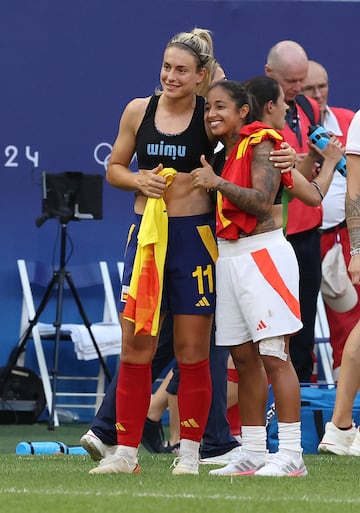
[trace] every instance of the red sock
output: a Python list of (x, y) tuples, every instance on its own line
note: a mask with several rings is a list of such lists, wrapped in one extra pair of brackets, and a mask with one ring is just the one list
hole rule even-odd
[(152, 388), (151, 377), (151, 364), (132, 364), (120, 362), (119, 376), (116, 393), (116, 427), (118, 444), (133, 447), (138, 447), (141, 442), (143, 429), (149, 406)]
[[(241, 435), (241, 421), (239, 407), (237, 403), (235, 405), (227, 409), (227, 414), (226, 412), (227, 419), (229, 423), (231, 435), (236, 436)], [(227, 371), (228, 375), (227, 379), (232, 382), (239, 383), (239, 378), (236, 369), (229, 369), (229, 367)]]
[(229, 369), (228, 367), (227, 372), (227, 380), (233, 382), (238, 383), (239, 381), (239, 379), (238, 374), (236, 369)]
[(229, 408), (227, 408), (226, 414), (228, 422), (229, 422), (230, 430), (231, 435), (236, 436), (242, 435), (241, 434), (241, 421), (239, 408), (240, 407), (236, 404)]
[(180, 372), (180, 379), (178, 393), (178, 399), (180, 419), (180, 438), (200, 442), (202, 438), (208, 418), (211, 400), (211, 380), (209, 364), (209, 360), (207, 359), (194, 364), (178, 364)]

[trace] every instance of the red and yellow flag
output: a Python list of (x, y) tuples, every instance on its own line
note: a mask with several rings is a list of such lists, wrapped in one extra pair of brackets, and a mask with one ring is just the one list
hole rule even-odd
[[(168, 218), (164, 198), (156, 199), (148, 197), (138, 234), (138, 243), (127, 301), (124, 310), (124, 318), (135, 323), (134, 333), (139, 334), (156, 336), (158, 332), (163, 285), (164, 267), (167, 249), (168, 237)], [(166, 178), (166, 187), (170, 186), (176, 173), (174, 168), (165, 168), (158, 174)]]

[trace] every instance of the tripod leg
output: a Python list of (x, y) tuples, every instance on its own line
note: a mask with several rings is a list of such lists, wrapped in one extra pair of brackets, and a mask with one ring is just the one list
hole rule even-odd
[(56, 315), (56, 319), (54, 323), (55, 329), (55, 341), (53, 361), (53, 367), (51, 372), (53, 380), (52, 383), (52, 402), (51, 409), (49, 413), (48, 426), (48, 430), (54, 430), (54, 417), (56, 406), (56, 401), (57, 379), (58, 374), (59, 354), (60, 343), (61, 329), (62, 315), (63, 297), (64, 286), (65, 272), (64, 270), (60, 270), (55, 273), (55, 279), (58, 284), (57, 298)]
[(78, 308), (79, 312), (88, 331), (99, 359), (101, 365), (104, 371), (104, 373), (107, 378), (110, 384), (112, 378), (101, 353), (97, 343), (93, 334), (91, 330), (91, 325), (86, 314), (77, 291), (71, 277), (70, 273), (66, 271), (65, 277), (69, 286), (73, 296)]

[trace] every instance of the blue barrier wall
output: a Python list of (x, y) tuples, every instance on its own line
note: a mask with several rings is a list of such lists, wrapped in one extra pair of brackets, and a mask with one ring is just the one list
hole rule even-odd
[[(34, 259), (57, 263), (59, 251), (59, 222), (54, 219), (48, 221), (40, 228), (35, 227), (35, 219), (41, 215), (41, 172), (81, 171), (85, 173), (104, 173), (109, 152), (117, 131), (120, 115), (129, 98), (150, 95), (157, 85), (163, 50), (166, 43), (173, 34), (196, 26), (210, 28), (214, 34), (215, 53), (230, 78), (242, 80), (262, 73), (268, 50), (273, 44), (282, 39), (293, 39), (302, 44), (310, 57), (323, 63), (328, 70), (331, 84), (330, 104), (356, 109), (360, 106), (359, 90), (360, 70), (358, 65), (360, 4), (356, 2), (275, 1), (139, 0), (128, 1), (110, 0), (64, 0), (60, 2), (17, 0), (2, 0), (0, 12), (1, 98), (0, 102), (1, 244), (0, 261), (0, 365), (4, 364), (18, 339), (21, 304), (21, 292), (16, 262), (17, 258)], [(115, 262), (122, 258), (128, 225), (131, 220), (132, 194), (114, 190), (104, 182), (104, 216), (102, 221), (69, 222), (68, 232), (73, 244), (72, 263), (104, 259), (108, 261), (115, 284), (116, 276)]]

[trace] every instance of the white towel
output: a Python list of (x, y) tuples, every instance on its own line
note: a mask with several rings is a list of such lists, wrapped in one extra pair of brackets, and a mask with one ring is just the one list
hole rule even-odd
[[(116, 323), (106, 323), (102, 322), (92, 324), (90, 328), (100, 352), (103, 357), (110, 355), (120, 355), (121, 347), (121, 339), (122, 335), (120, 325)], [(76, 355), (79, 360), (88, 360), (97, 359), (98, 355), (86, 325), (70, 324), (61, 324), (61, 331), (68, 331), (73, 342)], [(54, 325), (42, 323), (37, 324), (41, 336), (55, 336), (55, 330)]]

